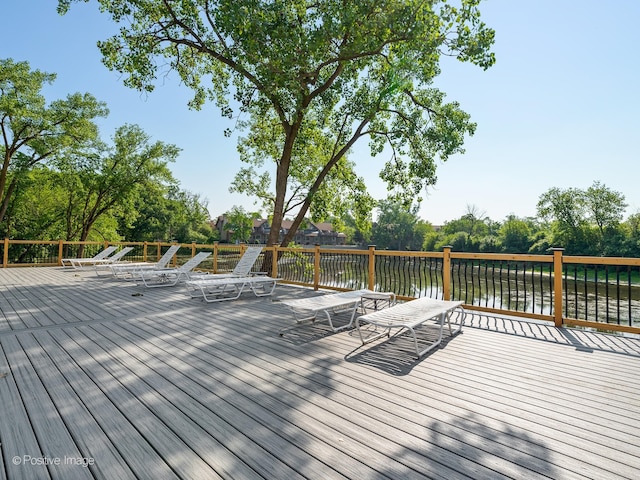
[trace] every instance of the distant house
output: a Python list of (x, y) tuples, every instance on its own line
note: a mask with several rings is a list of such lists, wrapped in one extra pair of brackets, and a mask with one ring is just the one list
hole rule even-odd
[(213, 228), (217, 230), (219, 234), (219, 241), (223, 243), (227, 243), (231, 242), (231, 236), (233, 231), (227, 227), (228, 221), (226, 215), (222, 215), (217, 217), (213, 224)]
[[(299, 228), (295, 235), (294, 242), (301, 245), (346, 245), (346, 234), (335, 232), (331, 223), (305, 221), (303, 224), (307, 228)], [(266, 219), (254, 219), (253, 224), (253, 230), (248, 243), (266, 244), (270, 233), (270, 222)], [(229, 242), (231, 237), (231, 231), (226, 228), (227, 221), (225, 215), (218, 217), (215, 223), (215, 227), (219, 232), (221, 242)], [(293, 222), (289, 220), (283, 220), (278, 241), (281, 241), (291, 228)]]

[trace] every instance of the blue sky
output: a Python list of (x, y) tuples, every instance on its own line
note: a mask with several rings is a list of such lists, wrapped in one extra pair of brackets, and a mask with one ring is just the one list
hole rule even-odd
[[(625, 195), (628, 205), (627, 214), (640, 212), (640, 168), (637, 142), (640, 137), (640, 66), (638, 50), (640, 46), (640, 0), (537, 0), (485, 0), (481, 6), (484, 21), (496, 30), (496, 64), (487, 71), (454, 61), (445, 61), (436, 85), (447, 93), (448, 100), (457, 100), (478, 124), (476, 135), (466, 141), (466, 154), (454, 156), (438, 167), (438, 181), (421, 204), (420, 217), (437, 225), (464, 215), (470, 206), (499, 222), (508, 215), (535, 216), (538, 197), (552, 187), (587, 189), (595, 180)], [(0, 30), (0, 57), (29, 62), (32, 68), (58, 74), (55, 83), (44, 91), (49, 101), (77, 91), (89, 92), (109, 105), (110, 116), (99, 122), (103, 138), (110, 139), (116, 128), (126, 123), (139, 124), (153, 139), (174, 144), (183, 149), (179, 158), (171, 167), (182, 188), (208, 198), (210, 214), (215, 218), (237, 204), (253, 212), (258, 209), (250, 198), (228, 192), (228, 187), (240, 165), (234, 139), (224, 137), (223, 130), (234, 126), (211, 103), (198, 113), (187, 108), (190, 92), (173, 74), (161, 79), (155, 91), (145, 95), (122, 86), (122, 78), (102, 65), (96, 43), (116, 31), (116, 26), (98, 12), (97, 3), (75, 4), (66, 16), (56, 14), (56, 0), (3, 0), (2, 7), (3, 26)], [(380, 200), (386, 196), (385, 186), (377, 175), (387, 156), (370, 157), (364, 141), (351, 155), (372, 194)]]

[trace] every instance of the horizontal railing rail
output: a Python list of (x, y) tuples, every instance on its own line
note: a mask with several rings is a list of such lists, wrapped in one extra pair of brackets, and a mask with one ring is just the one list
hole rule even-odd
[[(468, 309), (485, 312), (512, 315), (553, 322), (557, 326), (568, 325), (640, 334), (640, 258), (564, 256), (562, 249), (552, 249), (548, 255), (488, 254), (453, 252), (446, 246), (442, 252), (406, 252), (378, 250), (372, 245), (368, 249), (328, 248), (316, 247), (266, 247), (252, 268), (254, 272), (265, 271), (287, 283), (304, 286), (342, 291), (364, 288), (380, 291), (392, 291), (401, 299), (425, 297), (463, 301)], [(61, 259), (79, 256), (90, 257), (114, 242), (37, 241), (5, 239), (2, 248), (3, 267), (61, 265)], [(180, 265), (200, 251), (211, 251), (212, 255), (198, 269), (219, 273), (231, 272), (246, 248), (244, 244), (192, 244), (182, 244), (171, 265)], [(125, 261), (157, 261), (172, 244), (164, 242), (119, 242), (114, 245), (134, 247), (125, 257)]]

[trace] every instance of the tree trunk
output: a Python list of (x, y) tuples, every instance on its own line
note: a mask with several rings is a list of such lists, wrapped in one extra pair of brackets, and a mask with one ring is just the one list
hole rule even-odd
[(6, 212), (8, 208), (10, 200), (17, 185), (17, 180), (15, 176), (11, 181), (11, 182), (3, 199), (0, 208), (0, 222), (3, 222), (5, 218)]
[(291, 159), (294, 143), (300, 128), (301, 116), (298, 121), (289, 127), (284, 127), (287, 133), (280, 161), (277, 166), (275, 188), (276, 192), (273, 215), (267, 246), (271, 246), (279, 244), (279, 235), (284, 217), (284, 208), (288, 182), (288, 178)]

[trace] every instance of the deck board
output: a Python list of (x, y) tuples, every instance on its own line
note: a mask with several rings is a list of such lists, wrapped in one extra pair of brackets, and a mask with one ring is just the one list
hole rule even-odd
[[(35, 368), (25, 351), (25, 346), (17, 339), (11, 339), (3, 338), (3, 346), (11, 367), (11, 372), (19, 388), (20, 397), (29, 416), (30, 423), (43, 451), (44, 459), (61, 462), (56, 468), (48, 468), (52, 479), (81, 479), (92, 478), (87, 470), (67, 464), (63, 459), (68, 458), (77, 458), (82, 456), (78, 447), (68, 429), (65, 420), (56, 407)], [(13, 438), (2, 441), (13, 442)], [(33, 456), (29, 451), (24, 454)], [(30, 464), (31, 460), (22, 460)]]
[[(155, 392), (161, 392), (162, 402), (156, 399), (152, 409), (157, 410), (161, 402), (166, 410), (158, 412), (166, 419), (172, 418), (172, 429), (184, 436), (184, 440), (197, 448), (201, 449), (200, 454), (208, 457), (212, 463), (235, 465), (248, 465), (250, 469), (225, 472), (228, 477), (232, 472), (240, 478), (259, 478), (252, 469), (263, 470), (262, 475), (268, 474), (261, 462), (264, 456), (264, 448), (254, 444), (244, 435), (242, 430), (237, 430), (225, 420), (225, 413), (233, 418), (241, 414), (230, 400), (221, 399), (213, 392), (193, 383), (192, 374), (187, 378), (179, 372), (182, 368), (192, 372), (193, 367), (185, 362), (178, 362), (171, 353), (152, 349), (150, 341), (136, 338), (125, 330), (113, 328), (111, 332), (113, 326), (101, 326), (94, 328), (101, 337), (94, 336), (90, 339), (96, 342), (113, 342), (109, 348), (111, 354), (120, 361), (129, 372), (144, 379), (145, 383)], [(286, 478), (296, 473), (278, 464), (272, 473), (279, 478)], [(244, 424), (246, 432), (255, 432), (259, 425), (249, 420)], [(237, 454), (248, 456), (243, 463), (238, 461)], [(233, 444), (224, 445), (227, 438), (234, 438)], [(207, 376), (207, 381), (211, 383), (211, 378)], [(145, 345), (136, 345), (137, 341)], [(179, 364), (178, 371), (174, 365)], [(125, 344), (123, 348), (116, 347)]]
[[(210, 304), (188, 298), (180, 287), (147, 289), (84, 271), (47, 267), (0, 269), (0, 441), (2, 452), (0, 479), (44, 478), (367, 479), (536, 479), (636, 479), (640, 465), (640, 339), (569, 329), (557, 329), (548, 323), (472, 314), (461, 334), (445, 339), (443, 347), (418, 360), (406, 335), (361, 347), (356, 332), (333, 333), (325, 324), (298, 327), (279, 337), (278, 332), (294, 320), (279, 299), (321, 294), (304, 288), (279, 285), (273, 298), (256, 298), (249, 294), (233, 302)], [(84, 457), (93, 459), (96, 464), (50, 466), (15, 464), (13, 458), (27, 455), (36, 458)], [(432, 327), (418, 329), (419, 341), (434, 337)]]
[(20, 458), (27, 454), (37, 458), (43, 458), (38, 441), (32, 426), (14, 376), (9, 374), (9, 363), (6, 357), (4, 342), (0, 338), (0, 376), (0, 395), (1, 403), (0, 440), (3, 455), (2, 470), (5, 475), (12, 474), (12, 478), (20, 478), (37, 480), (50, 478), (47, 471), (46, 467), (36, 465), (26, 468), (14, 465), (11, 459)]
[[(149, 478), (173, 478), (175, 472), (182, 470), (201, 478), (216, 478), (213, 471), (196, 453), (189, 449), (183, 438), (175, 434), (171, 427), (170, 423), (173, 418), (162, 401), (162, 392), (156, 391), (147, 384), (130, 374), (121, 363), (114, 359), (112, 354), (100, 347), (83, 333), (79, 332), (70, 339), (76, 344), (68, 347), (72, 356), (95, 384), (95, 392), (102, 396), (120, 412), (122, 419), (117, 425), (135, 431), (138, 445), (138, 455), (132, 459), (143, 469), (147, 466), (155, 466), (159, 471), (147, 473)], [(182, 435), (187, 435), (192, 432), (186, 428)], [(120, 432), (119, 436), (125, 437), (125, 432)], [(56, 335), (62, 334), (57, 331)]]
[[(123, 456), (119, 454), (115, 446), (108, 437), (104, 435), (105, 431), (118, 431), (119, 423), (112, 425), (104, 431), (100, 426), (100, 421), (113, 415), (108, 406), (103, 404), (96, 408), (93, 404), (95, 395), (84, 395), (83, 392), (90, 392), (95, 385), (91, 385), (78, 379), (77, 370), (66, 368), (67, 357), (57, 348), (42, 349), (37, 341), (49, 341), (48, 335), (41, 334), (39, 339), (25, 335), (21, 336), (23, 347), (35, 353), (29, 356), (57, 410), (72, 410), (74, 414), (65, 416), (66, 426), (79, 447), (79, 451), (86, 452), (87, 457), (100, 458), (100, 463), (95, 466), (95, 475), (104, 478), (117, 478), (121, 479), (134, 478), (126, 464)], [(71, 374), (73, 378), (65, 377), (65, 370)], [(84, 469), (73, 468), (78, 471), (88, 471)], [(77, 390), (72, 389), (71, 385), (76, 386)]]

